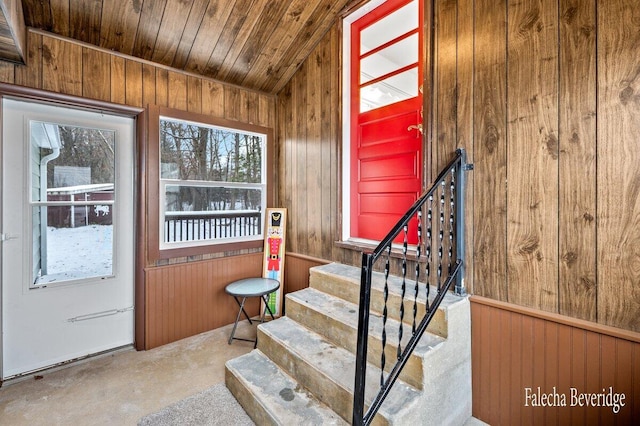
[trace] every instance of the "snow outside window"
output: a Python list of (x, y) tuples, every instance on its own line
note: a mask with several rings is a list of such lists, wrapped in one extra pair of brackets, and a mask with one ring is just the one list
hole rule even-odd
[(116, 131), (34, 120), (29, 120), (30, 143), (32, 246), (31, 287), (45, 286), (84, 279), (111, 277), (114, 272), (113, 210), (115, 206), (115, 165)]

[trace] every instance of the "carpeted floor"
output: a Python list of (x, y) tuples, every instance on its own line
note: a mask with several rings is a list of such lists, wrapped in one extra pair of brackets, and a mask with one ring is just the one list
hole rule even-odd
[(186, 398), (155, 413), (145, 416), (138, 422), (138, 426), (167, 426), (171, 425), (200, 426), (234, 425), (241, 426), (255, 425), (223, 383), (219, 383), (204, 391)]

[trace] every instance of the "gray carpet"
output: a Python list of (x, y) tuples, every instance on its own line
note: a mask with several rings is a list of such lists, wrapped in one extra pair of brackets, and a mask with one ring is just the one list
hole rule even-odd
[(164, 408), (157, 412), (144, 417), (138, 422), (138, 426), (167, 426), (171, 425), (208, 426), (236, 425), (241, 426), (251, 426), (255, 425), (240, 405), (226, 387), (224, 383), (220, 383), (206, 390)]

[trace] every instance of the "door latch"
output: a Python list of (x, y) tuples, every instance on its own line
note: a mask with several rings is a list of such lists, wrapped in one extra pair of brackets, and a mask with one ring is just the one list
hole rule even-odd
[(17, 239), (19, 238), (19, 235), (13, 234), (9, 234), (1, 233), (0, 236), (0, 242)]
[(419, 131), (421, 135), (422, 133), (423, 135), (423, 128), (421, 123), (420, 123), (416, 125), (410, 125), (407, 130), (409, 131), (414, 130), (414, 129)]

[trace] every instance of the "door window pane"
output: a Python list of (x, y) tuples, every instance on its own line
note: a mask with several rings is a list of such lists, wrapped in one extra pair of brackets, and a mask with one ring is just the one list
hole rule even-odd
[(360, 112), (364, 112), (404, 100), (412, 98), (418, 95), (418, 69), (414, 68), (375, 83), (365, 86), (360, 89)]
[(418, 62), (418, 34), (414, 34), (393, 44), (362, 59), (360, 63), (361, 72), (360, 83), (363, 84), (369, 81)]
[(417, 1), (412, 1), (396, 11), (377, 21), (361, 31), (360, 54), (362, 55), (412, 30), (418, 28), (419, 24), (418, 20), (419, 12)]
[(73, 280), (109, 276), (113, 276), (113, 211), (115, 199), (114, 187), (115, 177), (115, 131), (35, 121), (29, 123), (31, 162), (32, 226), (33, 232), (32, 273), (34, 286)]
[[(113, 276), (113, 224), (110, 205), (94, 205), (76, 206), (34, 207), (34, 220), (39, 217), (68, 217), (75, 210), (76, 217), (89, 218), (89, 225), (79, 225), (75, 227), (61, 226), (48, 226), (44, 229), (44, 233), (40, 234), (40, 229), (34, 229), (34, 239), (42, 244), (34, 244), (34, 249), (40, 249), (33, 254), (36, 276), (34, 284), (38, 286), (88, 278)], [(36, 233), (39, 234), (36, 240)]]

